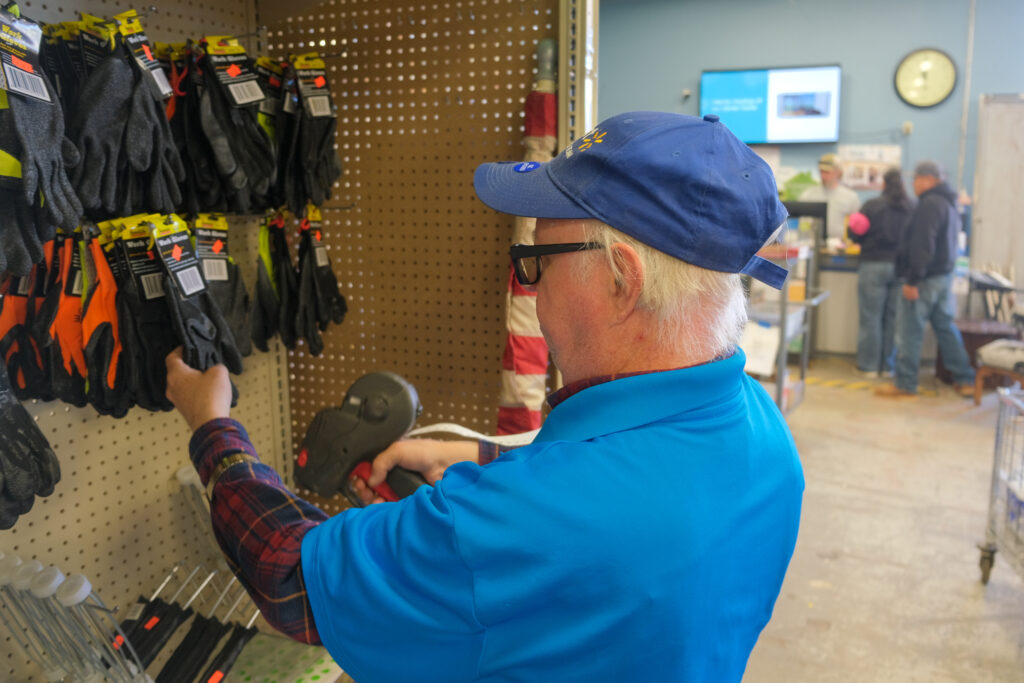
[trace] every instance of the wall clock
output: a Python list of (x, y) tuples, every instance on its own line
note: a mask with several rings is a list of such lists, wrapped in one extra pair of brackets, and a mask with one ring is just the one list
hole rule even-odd
[(913, 51), (901, 60), (894, 73), (894, 86), (899, 97), (909, 105), (920, 108), (924, 108), (936, 106), (948, 98), (954, 89), (957, 79), (956, 67), (950, 56), (943, 51), (933, 48), (921, 48)]

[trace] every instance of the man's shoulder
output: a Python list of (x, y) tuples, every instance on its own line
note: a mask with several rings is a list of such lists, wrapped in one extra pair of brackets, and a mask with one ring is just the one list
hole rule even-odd
[(854, 190), (844, 185), (838, 185), (835, 190), (837, 196), (841, 198), (845, 203), (860, 205), (860, 197)]
[(801, 201), (825, 201), (825, 194), (823, 186), (819, 185), (814, 185), (809, 187), (802, 192), (800, 196)]

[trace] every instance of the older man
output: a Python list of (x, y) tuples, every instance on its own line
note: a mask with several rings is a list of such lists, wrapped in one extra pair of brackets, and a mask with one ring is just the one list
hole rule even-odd
[(894, 384), (876, 387), (875, 394), (890, 398), (913, 397), (917, 392), (921, 348), (926, 323), (932, 326), (944, 364), (953, 376), (955, 392), (965, 397), (972, 397), (975, 374), (964, 347), (961, 335), (954, 322), (955, 304), (952, 292), (953, 271), (959, 247), (959, 236), (962, 224), (957, 205), (957, 194), (944, 182), (942, 168), (933, 161), (922, 161), (915, 168), (913, 187), (919, 201), (901, 238), (896, 260), (896, 276), (903, 281), (898, 320), (896, 343), (899, 349), (896, 364)]
[(346, 670), (358, 681), (739, 681), (758, 635), (771, 615), (797, 536), (803, 479), (793, 440), (768, 394), (744, 373), (744, 354), (735, 347), (746, 317), (740, 272), (779, 286), (786, 273), (755, 255), (786, 218), (769, 168), (716, 119), (637, 111), (608, 119), (548, 163), (484, 164), (474, 177), (478, 197), (501, 212), (537, 216), (536, 245), (512, 247), (519, 282), (536, 288), (538, 320), (567, 385), (549, 399), (553, 408), (534, 443), (499, 455), (467, 442), (402, 441), (378, 457), (375, 481), (394, 463), (422, 471), (433, 484), (400, 501), (347, 511), (330, 518), (288, 493), (274, 473), (259, 463), (240, 426), (227, 418), (230, 392), (224, 372), (193, 373), (174, 356), (169, 359), (169, 394), (194, 429), (191, 456), (211, 491), (214, 528), (225, 551), (274, 624), (302, 640), (321, 641)]

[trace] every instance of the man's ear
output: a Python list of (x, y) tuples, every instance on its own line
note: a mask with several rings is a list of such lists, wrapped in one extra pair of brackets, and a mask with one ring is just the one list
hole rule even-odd
[(619, 321), (623, 320), (634, 311), (643, 288), (644, 278), (643, 266), (640, 257), (632, 247), (623, 243), (615, 243), (610, 246), (611, 254), (621, 276), (615, 279), (614, 299)]

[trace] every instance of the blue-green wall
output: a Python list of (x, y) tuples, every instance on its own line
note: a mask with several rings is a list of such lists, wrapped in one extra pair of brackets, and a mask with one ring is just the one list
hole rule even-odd
[[(697, 115), (701, 70), (837, 63), (843, 67), (840, 142), (852, 144), (902, 144), (905, 169), (924, 158), (935, 159), (947, 167), (951, 185), (956, 185), (968, 40), (969, 0), (600, 0), (598, 105), (600, 119), (629, 110), (652, 109)], [(977, 0), (969, 114), (966, 142), (964, 187), (972, 191), (978, 95), (993, 93), (1024, 93), (1024, 0)], [(904, 105), (893, 89), (893, 72), (901, 58), (917, 47), (938, 47), (952, 56), (959, 71), (958, 85), (952, 96), (937, 107), (923, 110)], [(811, 171), (819, 154), (834, 150), (834, 144), (782, 145), (782, 164)], [(904, 121), (913, 123), (913, 132), (905, 138), (899, 131)], [(689, 87), (693, 94), (684, 101), (680, 92)]]

